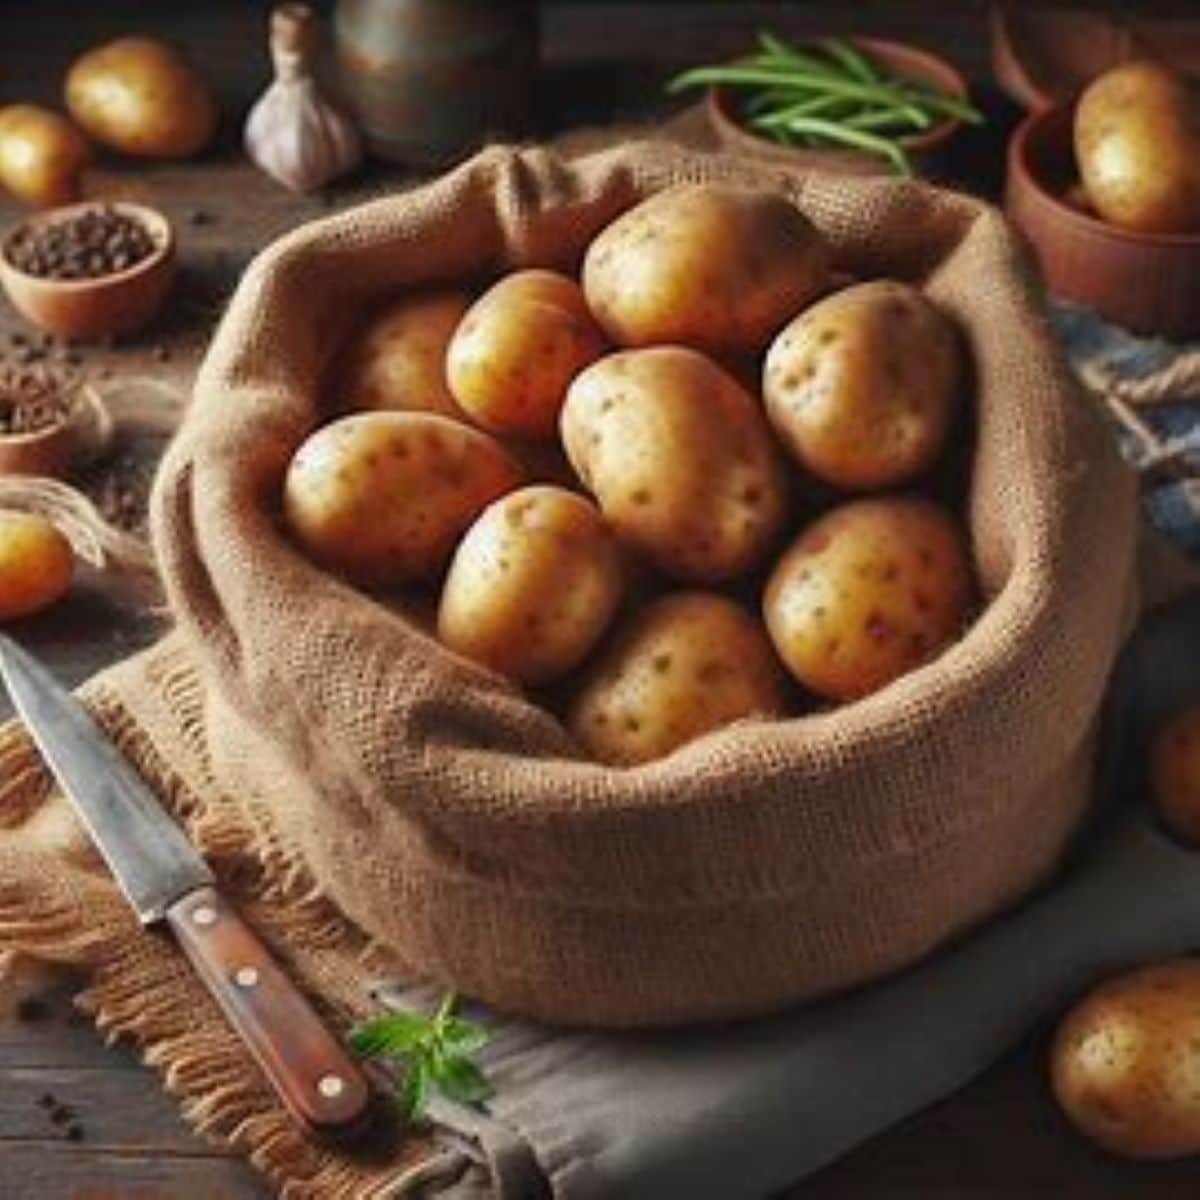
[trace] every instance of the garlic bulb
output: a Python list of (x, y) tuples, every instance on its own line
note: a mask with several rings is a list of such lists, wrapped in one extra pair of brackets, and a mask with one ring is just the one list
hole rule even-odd
[(316, 28), (313, 10), (303, 3), (286, 3), (274, 9), (271, 19), (270, 48), (276, 77), (251, 110), (245, 126), (244, 143), (248, 156), (262, 169), (293, 191), (310, 191), (355, 168), (362, 154), (358, 133), (351, 121), (321, 94), (312, 70)]

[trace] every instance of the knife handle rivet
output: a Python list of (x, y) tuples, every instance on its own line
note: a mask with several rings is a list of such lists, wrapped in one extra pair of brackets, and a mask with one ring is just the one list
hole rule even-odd
[(203, 927), (211, 926), (216, 923), (218, 915), (216, 909), (208, 905), (200, 905), (193, 910), (191, 917), (194, 924)]
[(235, 983), (239, 986), (246, 989), (253, 988), (259, 982), (259, 973), (257, 969), (251, 966), (243, 966), (237, 970), (234, 976)]
[(346, 1083), (342, 1077), (332, 1074), (323, 1075), (318, 1081), (317, 1089), (321, 1096), (328, 1099), (334, 1099), (340, 1096), (345, 1091)]

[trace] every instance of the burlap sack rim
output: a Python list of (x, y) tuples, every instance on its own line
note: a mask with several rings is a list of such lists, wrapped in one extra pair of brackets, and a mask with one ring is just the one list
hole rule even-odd
[[(1013, 232), (986, 205), (907, 182), (830, 181), (641, 143), (568, 165), (541, 150), (492, 149), (433, 185), (300, 230), (255, 261), (213, 342), (189, 417), (165, 464), (155, 495), (155, 530), (174, 604), (203, 669), (227, 787), (261, 787), (331, 895), (356, 922), (432, 975), (493, 1003), (553, 1020), (637, 1025), (743, 1013), (862, 980), (913, 958), (1047, 877), (1080, 816), (1086, 786), (1078, 766), (1120, 635), (1120, 612), (1132, 580), (1133, 482), (1049, 335)], [(272, 508), (292, 450), (313, 425), (316, 380), (346, 311), (402, 285), (477, 276), (481, 265), (573, 262), (591, 234), (660, 183), (699, 177), (776, 190), (798, 203), (830, 236), (847, 268), (925, 279), (934, 297), (962, 314), (984, 393), (970, 510), (989, 607), (962, 641), (925, 670), (834, 716), (733, 726), (644, 768), (617, 770), (581, 760), (555, 717), (307, 563), (280, 535)], [(734, 943), (722, 931), (744, 913), (746, 938)], [(788, 955), (735, 950), (769, 943), (790, 945)], [(660, 963), (648, 982), (633, 964), (649, 954)], [(1067, 596), (1082, 631), (1062, 630)], [(839, 915), (853, 901), (858, 933)]]
[[(768, 757), (783, 754), (783, 740), (800, 737), (818, 741), (835, 721), (849, 738), (869, 726), (877, 730), (903, 727), (917, 736), (936, 727), (940, 714), (937, 706), (922, 707), (921, 702), (951, 683), (963, 702), (980, 700), (962, 693), (960, 663), (973, 660), (980, 676), (1031, 669), (1053, 632), (1045, 626), (1050, 587), (1031, 588), (1026, 584), (1039, 573), (1033, 568), (1061, 552), (1048, 527), (1011, 530), (1017, 554), (1001, 592), (991, 598), (963, 638), (937, 659), (879, 693), (837, 712), (754, 723), (754, 730)], [(629, 772), (647, 779), (717, 768), (732, 731), (724, 729), (683, 747), (665, 760), (633, 768), (613, 768), (585, 760), (554, 717), (545, 713), (559, 743), (555, 769), (567, 768), (588, 788), (594, 806), (586, 813), (571, 805), (557, 810), (546, 796), (528, 818), (541, 823), (558, 819), (580, 824), (622, 815), (621, 790), (609, 792), (602, 783)], [(243, 282), (246, 303), (269, 304), (273, 289), (301, 286), (297, 273), (312, 253), (336, 254), (337, 244), (355, 245), (356, 214), (337, 214), (288, 235), (258, 256)], [(171, 467), (159, 480), (176, 478), (176, 492), (155, 491), (156, 543), (169, 571), (184, 570), (191, 574), (204, 563), (182, 563), (162, 530), (172, 520), (189, 524), (203, 556), (205, 527), (220, 505), (253, 497), (197, 495), (191, 485), (190, 463), (179, 462), (184, 442), (175, 442)], [(454, 655), (394, 612), (375, 604), (372, 618), (427, 654), (444, 669), (482, 689), (508, 690), (516, 703), (533, 706), (498, 677)], [(268, 519), (262, 519), (258, 529), (270, 551), (310, 597), (365, 602), (361, 595), (307, 562)], [(309, 428), (308, 422), (281, 420), (275, 412), (262, 430), (237, 441), (241, 453), (261, 453), (264, 440), (279, 448), (297, 445)], [(652, 149), (656, 165), (637, 173), (640, 187), (655, 186), (694, 156), (670, 144), (649, 142), (621, 148), (617, 154)], [(236, 354), (217, 340), (197, 382), (197, 392), (236, 384), (241, 373)], [(521, 152), (498, 146), (419, 191), (453, 190), (464, 175), (508, 167)], [(1007, 242), (1013, 237), (1000, 216), (980, 202), (958, 196), (964, 225)], [(220, 626), (203, 628), (208, 653), (232, 666), (237, 660), (238, 630)], [(695, 802), (692, 793), (660, 788), (639, 796), (637, 811), (660, 805), (666, 811)], [(802, 202), (806, 182), (780, 168), (762, 168), (789, 196)], [(736, 179), (747, 164), (707, 158), (705, 169)], [(907, 191), (919, 202), (927, 185), (880, 179), (878, 188)], [(305, 244), (318, 229), (335, 245), (315, 252)], [(386, 214), (397, 200), (390, 196), (364, 206), (367, 210)], [(249, 713), (256, 711), (252, 697), (232, 696), (235, 706)], [(1020, 636), (991, 637), (1001, 626), (1020, 631)], [(308, 718), (297, 712), (289, 724), (299, 730)], [(1034, 454), (1026, 472), (1032, 478), (1040, 455)], [(223, 453), (231, 447), (223, 442), (210, 448)], [(442, 802), (452, 809), (457, 798), (447, 795)]]

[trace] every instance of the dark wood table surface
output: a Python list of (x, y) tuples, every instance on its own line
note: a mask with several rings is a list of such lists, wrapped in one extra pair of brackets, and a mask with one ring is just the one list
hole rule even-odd
[[(0, 53), (0, 100), (53, 99), (70, 56), (95, 42), (134, 29), (163, 33), (187, 44), (209, 72), (231, 122), (218, 149), (198, 163), (151, 167), (105, 162), (95, 174), (95, 191), (149, 200), (176, 218), (184, 270), (171, 313), (136, 345), (84, 352), (85, 368), (105, 387), (148, 376), (168, 386), (164, 412), (180, 404), (212, 324), (243, 266), (260, 245), (300, 221), (412, 180), (398, 170), (372, 167), (363, 178), (314, 198), (293, 198), (249, 167), (237, 150), (236, 122), (267, 77), (260, 5), (247, 3), (41, 3), (4, 7), (8, 21)], [(128, 1046), (105, 1047), (62, 990), (49, 996), (44, 1011), (0, 1020), (0, 1197), (15, 1199), (243, 1200), (269, 1194), (269, 1189), (242, 1160), (191, 1135), (155, 1078)], [(911, 39), (949, 55), (978, 82), (993, 117), (991, 128), (964, 144), (953, 169), (966, 186), (992, 193), (999, 186), (1004, 132), (1016, 113), (988, 89), (986, 6), (981, 0), (828, 2), (799, 4), (562, 4), (548, 10), (544, 32), (543, 131), (550, 134), (577, 124), (647, 119), (663, 111), (657, 87), (671, 66), (735, 54), (755, 28), (869, 33)], [(959, 1094), (906, 1121), (788, 1193), (797, 1200), (915, 1200), (920, 1197), (1004, 1200), (1035, 1196), (1068, 1200), (1190, 1200), (1200, 1193), (1200, 1166), (1194, 1161), (1157, 1165), (1123, 1164), (1093, 1150), (1070, 1131), (1046, 1092), (1044, 1029)], [(53, 612), (24, 624), (19, 633), (64, 677), (74, 682), (152, 639), (160, 625), (150, 611), (86, 571), (71, 597)], [(72, 1141), (39, 1100), (48, 1092), (73, 1108), (83, 1139)], [(0, 354), (21, 326), (6, 306), (0, 310)], [(11, 221), (17, 209), (0, 201), (0, 219)]]

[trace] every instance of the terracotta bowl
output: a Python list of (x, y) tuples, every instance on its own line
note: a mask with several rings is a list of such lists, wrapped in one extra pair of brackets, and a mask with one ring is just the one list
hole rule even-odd
[(1022, 106), (1039, 109), (1070, 100), (1087, 82), (1110, 68), (1139, 57), (1163, 61), (1186, 73), (1200, 73), (1200, 15), (1185, 15), (1182, 3), (1175, 14), (1165, 11), (1166, 5), (1125, 5), (1035, 4), (1025, 0), (995, 0), (991, 8), (991, 49), (993, 72), (1001, 87)]
[[(807, 166), (853, 174), (889, 174), (891, 167), (876, 156), (852, 150), (802, 148), (783, 145), (748, 130), (737, 118), (733, 96), (725, 89), (717, 87), (708, 90), (706, 101), (709, 122), (723, 147), (796, 166)], [(965, 79), (948, 61), (908, 44), (869, 38), (849, 38), (849, 42), (891, 72), (924, 83), (931, 84), (948, 95), (966, 100), (970, 94)], [(902, 143), (917, 171), (927, 165), (963, 125), (958, 118), (948, 118), (923, 132), (904, 138)]]
[(91, 279), (61, 280), (28, 275), (12, 264), (6, 249), (15, 229), (0, 246), (0, 282), (16, 309), (35, 325), (58, 336), (82, 340), (133, 334), (148, 324), (160, 308), (170, 288), (175, 272), (175, 239), (169, 220), (161, 212), (143, 205), (116, 201), (109, 203), (90, 202), (54, 208), (27, 218), (23, 225), (53, 223), (91, 208), (109, 206), (143, 223), (156, 246), (149, 256), (123, 271)]
[(0, 475), (28, 475), (66, 477), (74, 467), (93, 459), (105, 449), (111, 440), (114, 428), (112, 416), (99, 394), (87, 384), (75, 385), (70, 412), (60, 421), (32, 432), (0, 435)]
[(1136, 332), (1183, 340), (1200, 335), (1200, 234), (1163, 235), (1128, 232), (1102, 221), (1071, 197), (1077, 183), (1072, 138), (1074, 107), (1066, 103), (1032, 114), (1018, 127), (1009, 143), (1006, 200), (1008, 214), (1030, 241), (1049, 289), (1062, 298), (1097, 310), (1103, 317)]

